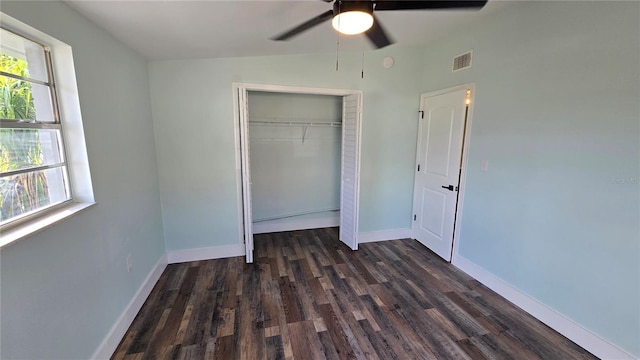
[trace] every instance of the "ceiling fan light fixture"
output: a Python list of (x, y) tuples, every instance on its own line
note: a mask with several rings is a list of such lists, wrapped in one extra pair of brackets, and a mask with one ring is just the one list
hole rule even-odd
[(363, 11), (348, 11), (335, 15), (332, 21), (333, 28), (339, 32), (346, 35), (353, 35), (362, 33), (369, 29), (373, 24), (373, 17), (370, 13)]
[[(434, 10), (457, 9), (481, 9), (489, 0), (370, 0), (323, 0), (327, 3), (333, 3), (333, 8), (322, 13), (271, 39), (278, 41), (288, 40), (295, 36), (321, 24), (331, 19), (333, 28), (340, 33), (349, 35), (364, 33), (367, 39), (378, 49), (391, 45), (395, 42), (389, 37), (374, 12), (383, 11), (406, 10)], [(356, 19), (346, 19), (351, 15)]]
[(373, 2), (369, 0), (359, 1), (360, 0), (348, 1), (344, 1), (336, 0), (334, 4), (332, 25), (335, 30), (346, 35), (353, 35), (363, 33), (372, 27), (374, 21), (373, 14)]

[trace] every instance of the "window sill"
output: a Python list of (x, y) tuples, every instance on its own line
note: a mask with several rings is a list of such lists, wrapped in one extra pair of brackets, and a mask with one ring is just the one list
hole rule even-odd
[(96, 204), (95, 202), (90, 202), (88, 203), (72, 203), (57, 210), (21, 225), (0, 232), (0, 250), (7, 247), (25, 238), (35, 234), (63, 221), (79, 212)]

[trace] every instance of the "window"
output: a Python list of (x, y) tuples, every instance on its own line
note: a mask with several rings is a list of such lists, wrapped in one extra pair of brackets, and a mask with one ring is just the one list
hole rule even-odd
[(72, 216), (95, 204), (81, 109), (72, 48), (67, 44), (0, 11), (0, 250)]
[(71, 192), (65, 153), (65, 149), (59, 112), (50, 51), (48, 47), (1, 27), (0, 35), (0, 225), (6, 225), (55, 207), (71, 200)]

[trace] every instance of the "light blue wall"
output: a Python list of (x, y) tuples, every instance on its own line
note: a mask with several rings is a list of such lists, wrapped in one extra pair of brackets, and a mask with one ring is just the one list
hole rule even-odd
[[(2, 11), (70, 45), (73, 50), (89, 160), (97, 204), (69, 219), (1, 251), (1, 357), (9, 359), (87, 359), (92, 355), (164, 252), (164, 248), (148, 83), (147, 65), (145, 60), (60, 2), (2, 1)], [(127, 274), (125, 259), (130, 252), (133, 260), (133, 271)]]
[[(237, 244), (239, 240), (238, 204), (232, 83), (236, 82), (364, 90), (362, 141), (360, 232), (410, 228), (417, 117), (421, 79), (422, 64), (422, 49), (398, 48), (393, 50), (367, 52), (365, 56), (365, 79), (360, 78), (362, 53), (344, 53), (340, 55), (340, 72), (335, 71), (335, 53), (283, 56), (170, 61), (154, 61), (149, 64), (150, 82), (166, 246), (170, 250)], [(382, 58), (393, 55), (396, 65), (389, 70), (382, 67)]]
[[(290, 221), (292, 216), (308, 214), (306, 218), (317, 218), (323, 215), (319, 213), (340, 209), (341, 141), (342, 97), (333, 96), (250, 91), (248, 96), (252, 211), (253, 222), (286, 217)], [(310, 126), (279, 124), (277, 122), (294, 122), (315, 124)], [(339, 216), (334, 211), (329, 215)], [(330, 125), (338, 122), (337, 126)]]
[[(374, 231), (410, 227), (418, 94), (470, 82), (478, 84), (462, 220), (459, 254), (610, 341), (640, 356), (639, 186), (639, 117), (639, 3), (557, 2), (522, 3), (419, 49), (397, 47), (366, 53), (365, 79), (360, 79), (360, 53), (341, 54), (340, 72), (334, 72), (335, 54), (151, 62), (148, 66), (153, 124), (150, 117), (146, 62), (61, 3), (2, 2), (2, 10), (73, 46), (89, 156), (98, 205), (69, 220), (1, 251), (2, 356), (33, 358), (86, 358), (91, 355), (164, 250), (160, 204), (164, 221), (164, 240), (168, 250), (236, 244), (239, 237), (231, 82), (242, 82), (364, 90), (360, 231)], [(451, 56), (474, 49), (473, 68), (451, 74)], [(125, 273), (125, 256), (130, 252), (135, 260), (133, 273)], [(383, 56), (393, 56), (397, 64), (390, 70), (380, 66)], [(480, 172), (480, 161), (489, 160), (488, 173)]]
[[(640, 76), (640, 4), (636, 2), (527, 2), (441, 39), (426, 48), (423, 88), (425, 92), (469, 82), (478, 84), (470, 143), (467, 181), (461, 222), (460, 255), (633, 354), (640, 355), (640, 236), (639, 223), (640, 131)], [(451, 74), (451, 57), (473, 48), (473, 68)], [(480, 172), (481, 160), (489, 160), (488, 172)]]

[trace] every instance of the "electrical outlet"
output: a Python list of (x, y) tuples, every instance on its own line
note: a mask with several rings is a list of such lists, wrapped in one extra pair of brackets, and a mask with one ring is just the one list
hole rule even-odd
[(128, 254), (126, 258), (126, 262), (127, 272), (131, 272), (133, 266), (131, 254)]

